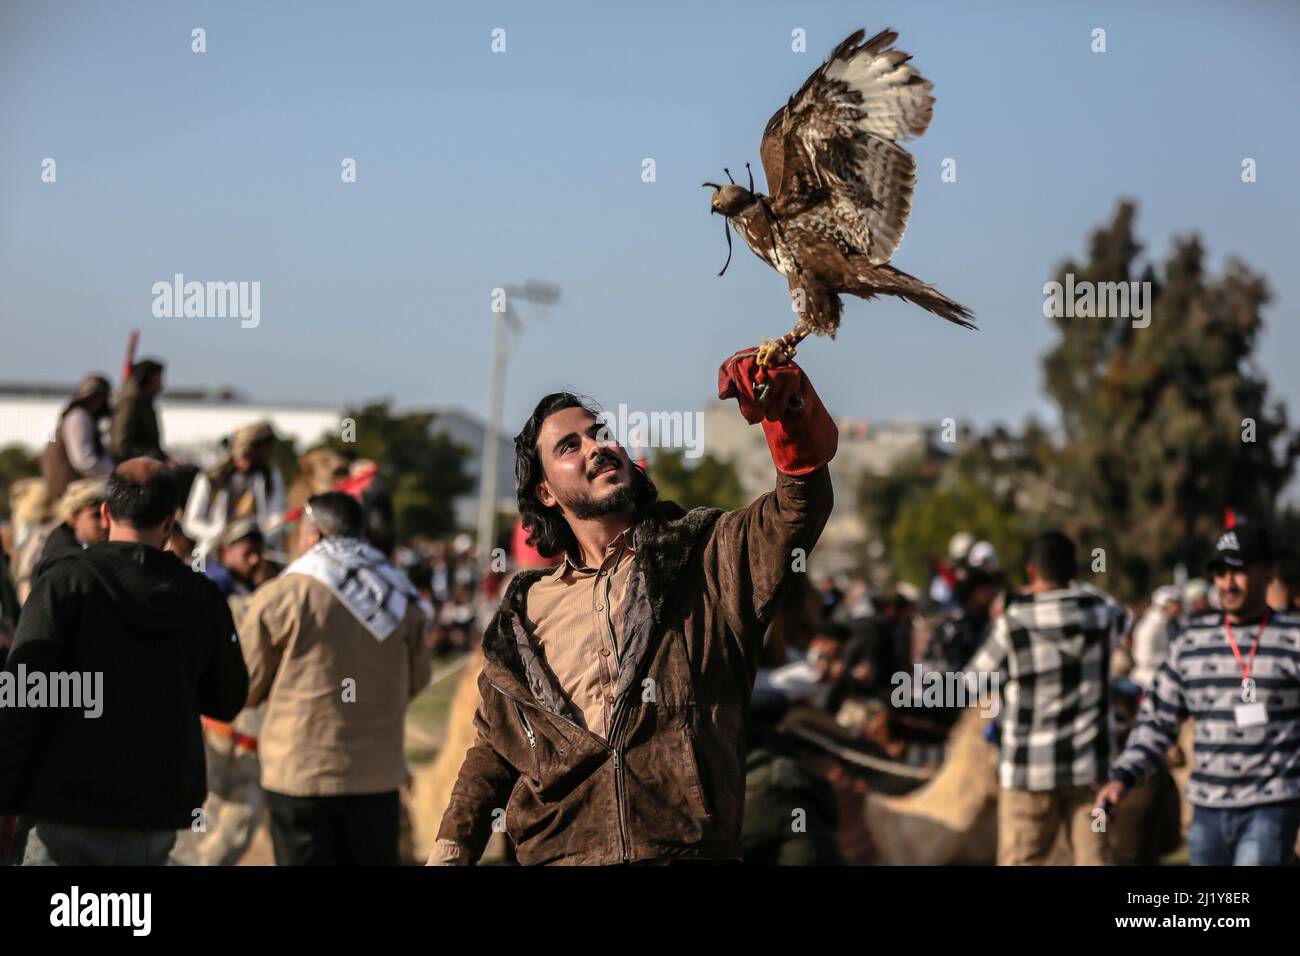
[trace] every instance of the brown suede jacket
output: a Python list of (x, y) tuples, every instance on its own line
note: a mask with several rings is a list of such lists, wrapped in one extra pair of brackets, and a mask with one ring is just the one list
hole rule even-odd
[(538, 654), (523, 622), (527, 589), (547, 570), (519, 572), (511, 583), (484, 638), (485, 667), (479, 681), (482, 700), (475, 716), (477, 740), (467, 753), (439, 830), (437, 857), (464, 864), (477, 861), (493, 829), (507, 831), (523, 864), (612, 864), (650, 860), (740, 860), (745, 787), (744, 759), (752, 688), (765, 631), (790, 577), (801, 572), (832, 510), (832, 483), (825, 466), (802, 479), (779, 475), (776, 489), (736, 512), (699, 508), (687, 512), (671, 501), (653, 504), (634, 527), (635, 563), (627, 594), (616, 697), (608, 740), (578, 727), (554, 676)]

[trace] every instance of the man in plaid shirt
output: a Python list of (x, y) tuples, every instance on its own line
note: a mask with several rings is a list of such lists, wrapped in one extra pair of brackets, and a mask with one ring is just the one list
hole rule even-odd
[(1077, 571), (1074, 543), (1066, 535), (1052, 530), (1034, 540), (1026, 569), (1028, 585), (1022, 594), (1008, 596), (1005, 613), (994, 622), (986, 641), (967, 667), (968, 683), (982, 674), (998, 673), (1001, 692), (1001, 735), (999, 761), (998, 865), (1040, 865), (1046, 862), (1062, 827), (1077, 865), (1103, 865), (1110, 862), (1103, 831), (1092, 810), (1098, 787), (1106, 778), (1108, 756), (1108, 664), (1111, 648), (1127, 623), (1127, 614), (1112, 598), (1089, 586), (1072, 583)]

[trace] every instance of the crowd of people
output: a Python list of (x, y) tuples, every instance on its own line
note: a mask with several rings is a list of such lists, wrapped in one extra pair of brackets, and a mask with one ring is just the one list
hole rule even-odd
[[(4, 699), (0, 716), (0, 855), (15, 863), (235, 863), (245, 854), (259, 825), (268, 823), (277, 863), (399, 862), (399, 789), (408, 779), (403, 750), (405, 708), (429, 680), (434, 653), (468, 649), (478, 613), (476, 556), (464, 537), (397, 548), (392, 538), (392, 507), (378, 478), (311, 495), (292, 510), (273, 453), (278, 437), (268, 422), (233, 430), (211, 469), (178, 461), (164, 451), (154, 400), (162, 392), (162, 362), (136, 361), (115, 401), (105, 376), (87, 375), (61, 412), (41, 462), (42, 478), (11, 490), (16, 509), (0, 557), (0, 663), (10, 675), (100, 675), (103, 689), (94, 721), (59, 701)], [(31, 691), (21, 680), (12, 686), (19, 698)]]
[[(1074, 542), (1056, 532), (1033, 541), (1022, 588), (1012, 588), (992, 546), (960, 532), (926, 590), (905, 583), (877, 596), (863, 578), (823, 578), (817, 587), (818, 621), (806, 650), (773, 671), (790, 700), (811, 697), (849, 726), (855, 722), (854, 701), (874, 706), (884, 716), (872, 737), (886, 752), (915, 765), (942, 760), (944, 735), (963, 709), (950, 702), (920, 712), (891, 692), (900, 674), (962, 674), (971, 699), (978, 676), (1000, 676), (1000, 714), (988, 733), (999, 754), (999, 863), (1044, 863), (1063, 836), (1077, 863), (1154, 862), (1180, 843), (1176, 818), (1170, 838), (1167, 814), (1174, 788), (1167, 771), (1192, 759), (1179, 742), (1181, 724), (1191, 719), (1196, 762), (1183, 797), (1194, 809), (1186, 840), (1192, 864), (1288, 863), (1294, 859), (1300, 795), (1300, 565), (1286, 548), (1276, 549), (1265, 526), (1236, 520), (1217, 537), (1208, 576), (1159, 587), (1143, 604), (1127, 608), (1100, 590), (1078, 582)], [(773, 679), (760, 672), (759, 688)]]
[[(164, 387), (161, 361), (134, 362), (115, 401), (105, 376), (88, 375), (61, 412), (42, 460), (42, 480), (14, 490), (15, 516), (0, 564), (0, 663), (18, 697), (31, 691), (22, 675), (102, 675), (101, 716), (89, 721), (74, 707), (0, 702), (0, 856), (22, 864), (235, 863), (265, 821), (279, 865), (400, 861), (405, 716), (409, 703), (429, 682), (434, 657), (477, 651), (504, 582), (500, 568), (487, 571), (471, 537), (398, 542), (380, 468), (338, 470), (335, 490), (316, 490), (294, 507), (273, 458), (277, 434), (265, 421), (234, 430), (211, 469), (180, 462), (164, 451), (155, 402)], [(839, 863), (836, 798), (826, 779), (781, 749), (781, 720), (795, 707), (828, 715), (870, 751), (910, 767), (936, 765), (970, 697), (924, 707), (897, 693), (900, 676), (958, 675), (971, 692), (995, 674), (1000, 707), (987, 738), (998, 754), (998, 863), (1043, 864), (1062, 839), (1075, 863), (1153, 862), (1179, 842), (1159, 835), (1151, 793), (1173, 794), (1167, 768), (1192, 759), (1180, 746), (1181, 723), (1192, 721), (1196, 764), (1182, 797), (1195, 808), (1187, 838), (1191, 863), (1287, 863), (1293, 859), (1300, 808), (1300, 580), (1294, 555), (1275, 549), (1265, 527), (1241, 520), (1219, 535), (1206, 577), (1159, 587), (1144, 606), (1127, 607), (1079, 579), (1075, 543), (1056, 531), (1030, 541), (1025, 568), (1003, 568), (992, 545), (960, 532), (924, 588), (901, 583), (882, 591), (860, 576), (825, 577), (792, 589), (767, 629), (752, 694), (744, 841), (747, 859), (757, 862)], [(530, 618), (567, 598), (564, 576), (539, 582)], [(811, 815), (799, 840), (773, 822), (792, 798)], [(569, 574), (606, 574), (570, 561)], [(530, 563), (565, 566), (534, 551)]]

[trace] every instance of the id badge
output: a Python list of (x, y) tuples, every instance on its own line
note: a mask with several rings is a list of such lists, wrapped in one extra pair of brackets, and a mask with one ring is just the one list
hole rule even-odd
[(1235, 723), (1238, 728), (1245, 728), (1263, 725), (1267, 723), (1267, 712), (1263, 702), (1254, 702), (1250, 703), (1239, 703), (1234, 706)]

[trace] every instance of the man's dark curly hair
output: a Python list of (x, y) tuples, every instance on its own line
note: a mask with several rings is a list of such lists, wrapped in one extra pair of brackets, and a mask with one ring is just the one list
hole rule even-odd
[[(562, 391), (549, 394), (542, 398), (519, 434), (515, 436), (516, 464), (516, 489), (518, 510), (528, 534), (527, 543), (545, 557), (551, 557), (568, 551), (577, 554), (577, 542), (566, 520), (557, 507), (545, 507), (536, 496), (536, 486), (546, 477), (537, 441), (543, 424), (550, 415), (568, 408), (582, 408), (599, 420), (600, 413), (592, 403), (570, 392)], [(631, 461), (633, 504), (638, 513), (658, 498), (657, 489), (643, 468)]]

